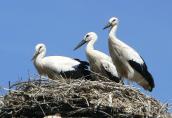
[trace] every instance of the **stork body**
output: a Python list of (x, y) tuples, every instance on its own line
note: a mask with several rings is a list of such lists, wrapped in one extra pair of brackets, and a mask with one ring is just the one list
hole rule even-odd
[[(101, 75), (102, 76), (105, 77), (106, 77), (116, 82), (119, 82), (120, 80), (120, 79), (116, 70), (116, 68), (113, 64), (111, 58), (107, 55), (99, 51), (94, 49), (94, 43), (95, 43), (97, 39), (97, 35), (93, 32), (90, 32), (86, 34), (83, 41), (74, 49), (77, 49), (78, 48), (85, 43), (87, 43), (88, 41), (88, 43), (86, 47), (86, 54), (90, 64), (90, 68), (92, 72), (97, 73), (92, 75), (94, 78), (99, 79)], [(98, 76), (97, 75), (97, 74), (100, 75), (100, 76)]]
[(44, 44), (37, 44), (35, 50), (36, 50), (35, 54), (33, 58), (33, 62), (38, 72), (41, 76), (47, 76), (52, 79), (56, 79), (61, 77), (68, 78), (72, 78), (76, 79), (80, 78), (84, 76), (88, 76), (89, 78), (90, 72), (88, 69), (88, 65), (89, 66), (88, 62), (82, 61), (78, 60), (80, 59), (75, 59), (67, 57), (61, 56), (49, 56), (45, 57), (46, 53), (46, 48)]
[(118, 39), (116, 36), (116, 32), (118, 24), (118, 19), (114, 17), (112, 17), (109, 21), (108, 25), (104, 28), (106, 28), (110, 27), (108, 45), (109, 43), (109, 52), (113, 62), (116, 66), (117, 70), (120, 75), (121, 76), (133, 81), (134, 81), (147, 90), (152, 91), (155, 85), (154, 86), (154, 81), (152, 76), (149, 72), (145, 63), (141, 56), (131, 47), (126, 44)]

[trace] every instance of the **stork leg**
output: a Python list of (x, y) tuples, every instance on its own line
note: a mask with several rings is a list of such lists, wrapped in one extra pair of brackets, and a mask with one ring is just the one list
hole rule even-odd
[(43, 78), (43, 76), (41, 75), (39, 75), (40, 80), (44, 79)]
[(124, 85), (124, 78), (120, 76), (119, 79), (120, 77), (120, 82), (119, 83), (123, 85)]
[(133, 78), (134, 74), (134, 70), (132, 68), (128, 68), (127, 76), (128, 78), (126, 82), (128, 86), (129, 85), (131, 87), (133, 83), (130, 78)]

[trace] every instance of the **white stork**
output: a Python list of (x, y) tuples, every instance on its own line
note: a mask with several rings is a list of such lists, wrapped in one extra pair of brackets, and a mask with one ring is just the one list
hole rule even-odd
[(116, 31), (118, 26), (119, 21), (117, 18), (113, 17), (112, 17), (104, 28), (104, 29), (109, 28), (110, 28), (109, 33), (109, 39), (108, 43), (109, 45), (109, 49), (110, 55), (114, 64), (115, 64), (119, 75), (128, 79), (134, 81), (140, 85), (146, 90), (153, 91), (151, 90), (155, 87), (153, 78), (151, 74), (149, 72), (145, 62), (144, 61), (140, 55), (132, 48), (123, 42), (118, 39), (116, 35)]
[(61, 77), (68, 78), (72, 78), (76, 79), (80, 78), (84, 76), (88, 79), (90, 78), (90, 71), (88, 69), (89, 63), (84, 61), (80, 61), (79, 59), (75, 59), (67, 57), (61, 56), (49, 56), (45, 57), (46, 53), (46, 46), (43, 44), (37, 44), (35, 48), (35, 53), (32, 60), (38, 72), (41, 76), (47, 76), (51, 79), (55, 79)]
[[(88, 43), (86, 49), (86, 54), (90, 64), (90, 67), (91, 71), (95, 72), (97, 74), (108, 78), (118, 83), (120, 80), (120, 79), (116, 70), (116, 68), (113, 64), (111, 58), (107, 55), (99, 51), (94, 49), (94, 43), (96, 42), (97, 38), (97, 37), (96, 33), (92, 32), (87, 33), (84, 37), (84, 39), (73, 49), (75, 50), (77, 49), (86, 43)], [(91, 75), (95, 77), (98, 79), (99, 79), (98, 76), (97, 76)]]

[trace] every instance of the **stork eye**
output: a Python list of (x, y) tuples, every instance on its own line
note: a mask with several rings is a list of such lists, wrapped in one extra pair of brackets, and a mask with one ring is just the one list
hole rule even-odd
[(41, 45), (39, 48), (39, 51), (42, 47)]
[(115, 22), (116, 20), (117, 19), (113, 19), (112, 22)]
[(88, 36), (90, 35), (86, 35), (86, 38), (90, 37)]

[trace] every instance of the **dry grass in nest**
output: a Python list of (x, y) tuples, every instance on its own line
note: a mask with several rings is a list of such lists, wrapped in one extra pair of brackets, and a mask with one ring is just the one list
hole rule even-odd
[(161, 104), (160, 102), (153, 98), (145, 95), (138, 90), (129, 86), (122, 85), (111, 81), (103, 81), (101, 80), (97, 81), (93, 81), (81, 79), (74, 80), (70, 79), (61, 79), (56, 81), (54, 80), (39, 80), (34, 79), (24, 82), (19, 82), (11, 85), (10, 92), (6, 95), (4, 97), (2, 101), (3, 105), (1, 105), (0, 112), (0, 117), (43, 117), (49, 115), (55, 114), (59, 114), (63, 117), (109, 117), (128, 118), (139, 117), (168, 118), (171, 116), (168, 112), (168, 104)]

